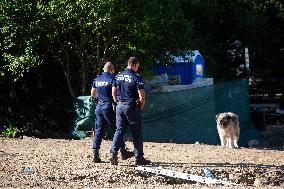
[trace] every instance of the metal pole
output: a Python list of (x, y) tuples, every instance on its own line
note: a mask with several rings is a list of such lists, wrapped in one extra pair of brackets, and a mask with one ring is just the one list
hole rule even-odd
[(245, 47), (245, 67), (246, 75), (246, 79), (249, 79), (250, 71), (249, 56), (249, 52), (248, 47)]
[(138, 166), (136, 169), (136, 170), (148, 172), (171, 177), (183, 179), (197, 182), (209, 184), (217, 184), (230, 185), (241, 186), (238, 184), (229, 182), (211, 178), (190, 174), (179, 172), (168, 169), (164, 169), (161, 167), (148, 167)]

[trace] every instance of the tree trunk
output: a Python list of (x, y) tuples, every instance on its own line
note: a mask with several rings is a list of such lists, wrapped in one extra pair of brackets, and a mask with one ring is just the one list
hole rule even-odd
[(67, 72), (65, 72), (66, 79), (69, 91), (72, 98), (75, 98), (75, 96), (71, 82), (70, 75), (70, 60), (68, 54), (66, 56), (66, 62)]
[(65, 53), (66, 63), (66, 68), (68, 69), (65, 69), (64, 64), (63, 62), (60, 62), (61, 65), (64, 72), (64, 73), (66, 80), (69, 91), (70, 94), (72, 98), (75, 98), (75, 96), (71, 82), (70, 75), (70, 69), (69, 71), (70, 66), (70, 62), (68, 54), (66, 55)]
[(96, 55), (98, 64), (97, 69), (97, 73), (99, 73), (103, 70), (101, 69), (103, 66), (104, 60), (105, 59), (101, 57), (100, 49), (101, 51), (100, 37), (98, 33), (97, 35), (97, 47), (96, 49), (97, 53), (97, 57)]
[(71, 81), (70, 76), (70, 60), (68, 51), (67, 46), (65, 49), (65, 47), (60, 40), (58, 40), (62, 50), (63, 50), (65, 58), (66, 64), (66, 68), (63, 61), (60, 61), (60, 64), (63, 70), (66, 80), (69, 92), (72, 98), (73, 98), (77, 97), (75, 96)]
[[(87, 85), (88, 77), (87, 79), (88, 74), (87, 73), (87, 67), (88, 69), (87, 62), (86, 63), (85, 58), (84, 53), (81, 53), (81, 58), (80, 62), (81, 61), (82, 77), (82, 95), (87, 95), (88, 93), (87, 89)], [(81, 50), (83, 50), (82, 48)]]

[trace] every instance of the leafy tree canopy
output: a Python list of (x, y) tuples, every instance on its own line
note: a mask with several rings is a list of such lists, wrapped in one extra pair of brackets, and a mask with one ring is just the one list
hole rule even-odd
[[(156, 59), (167, 61), (167, 54), (179, 54), (185, 51), (199, 49), (205, 60), (205, 72), (207, 77), (212, 77), (216, 80), (225, 80), (232, 79), (232, 68), (236, 62), (243, 63), (243, 48), (248, 47), (250, 55), (251, 74), (256, 77), (280, 79), (284, 74), (284, 32), (284, 9), (282, 0), (169, 0), (138, 0), (134, 1), (128, 0), (36, 0), (0, 0), (0, 84), (1, 90), (0, 99), (3, 104), (0, 108), (0, 131), (3, 124), (11, 123), (13, 125), (21, 124), (28, 128), (37, 128), (40, 124), (43, 128), (52, 128), (58, 124), (66, 124), (72, 108), (72, 98), (81, 95), (89, 95), (90, 84), (94, 76), (102, 70), (102, 65), (107, 61), (112, 61), (118, 71), (124, 68), (127, 58), (133, 55), (138, 56), (143, 64), (141, 72), (145, 77), (151, 75), (151, 70)], [(15, 120), (13, 124), (10, 120)]]

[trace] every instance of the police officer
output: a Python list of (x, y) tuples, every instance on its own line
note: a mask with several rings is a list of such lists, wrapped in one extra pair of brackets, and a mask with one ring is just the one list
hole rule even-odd
[(129, 57), (127, 69), (117, 74), (116, 77), (113, 93), (114, 100), (117, 102), (116, 111), (116, 132), (115, 132), (110, 152), (111, 152), (110, 161), (112, 165), (118, 165), (117, 157), (117, 153), (119, 149), (125, 133), (127, 127), (129, 124), (132, 134), (134, 147), (135, 165), (145, 165), (150, 164), (150, 161), (145, 159), (143, 156), (144, 155), (143, 151), (142, 130), (142, 111), (144, 107), (145, 102), (145, 98), (144, 85), (141, 77), (136, 73), (139, 67), (139, 63), (138, 59), (134, 57)]
[[(116, 129), (115, 126), (115, 113), (113, 107), (112, 88), (115, 80), (113, 75), (112, 75), (114, 71), (114, 67), (112, 63), (108, 62), (104, 65), (103, 72), (94, 79), (92, 84), (91, 95), (96, 98), (98, 102), (95, 111), (96, 119), (94, 127), (94, 132), (93, 147), (92, 147), (94, 155), (93, 161), (100, 164), (101, 160), (99, 156), (99, 151), (102, 140), (103, 135), (107, 125), (110, 125), (114, 133)], [(134, 154), (126, 150), (124, 141), (121, 139), (121, 158), (124, 160), (130, 158)]]

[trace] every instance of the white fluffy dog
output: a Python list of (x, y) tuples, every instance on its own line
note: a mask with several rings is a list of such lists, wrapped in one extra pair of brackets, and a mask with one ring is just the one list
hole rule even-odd
[(216, 115), (217, 128), (218, 132), (221, 142), (221, 146), (224, 147), (226, 146), (230, 148), (235, 148), (233, 147), (239, 148), (238, 143), (240, 132), (239, 122), (238, 117), (237, 115), (231, 112), (224, 112), (226, 113), (221, 113)]

